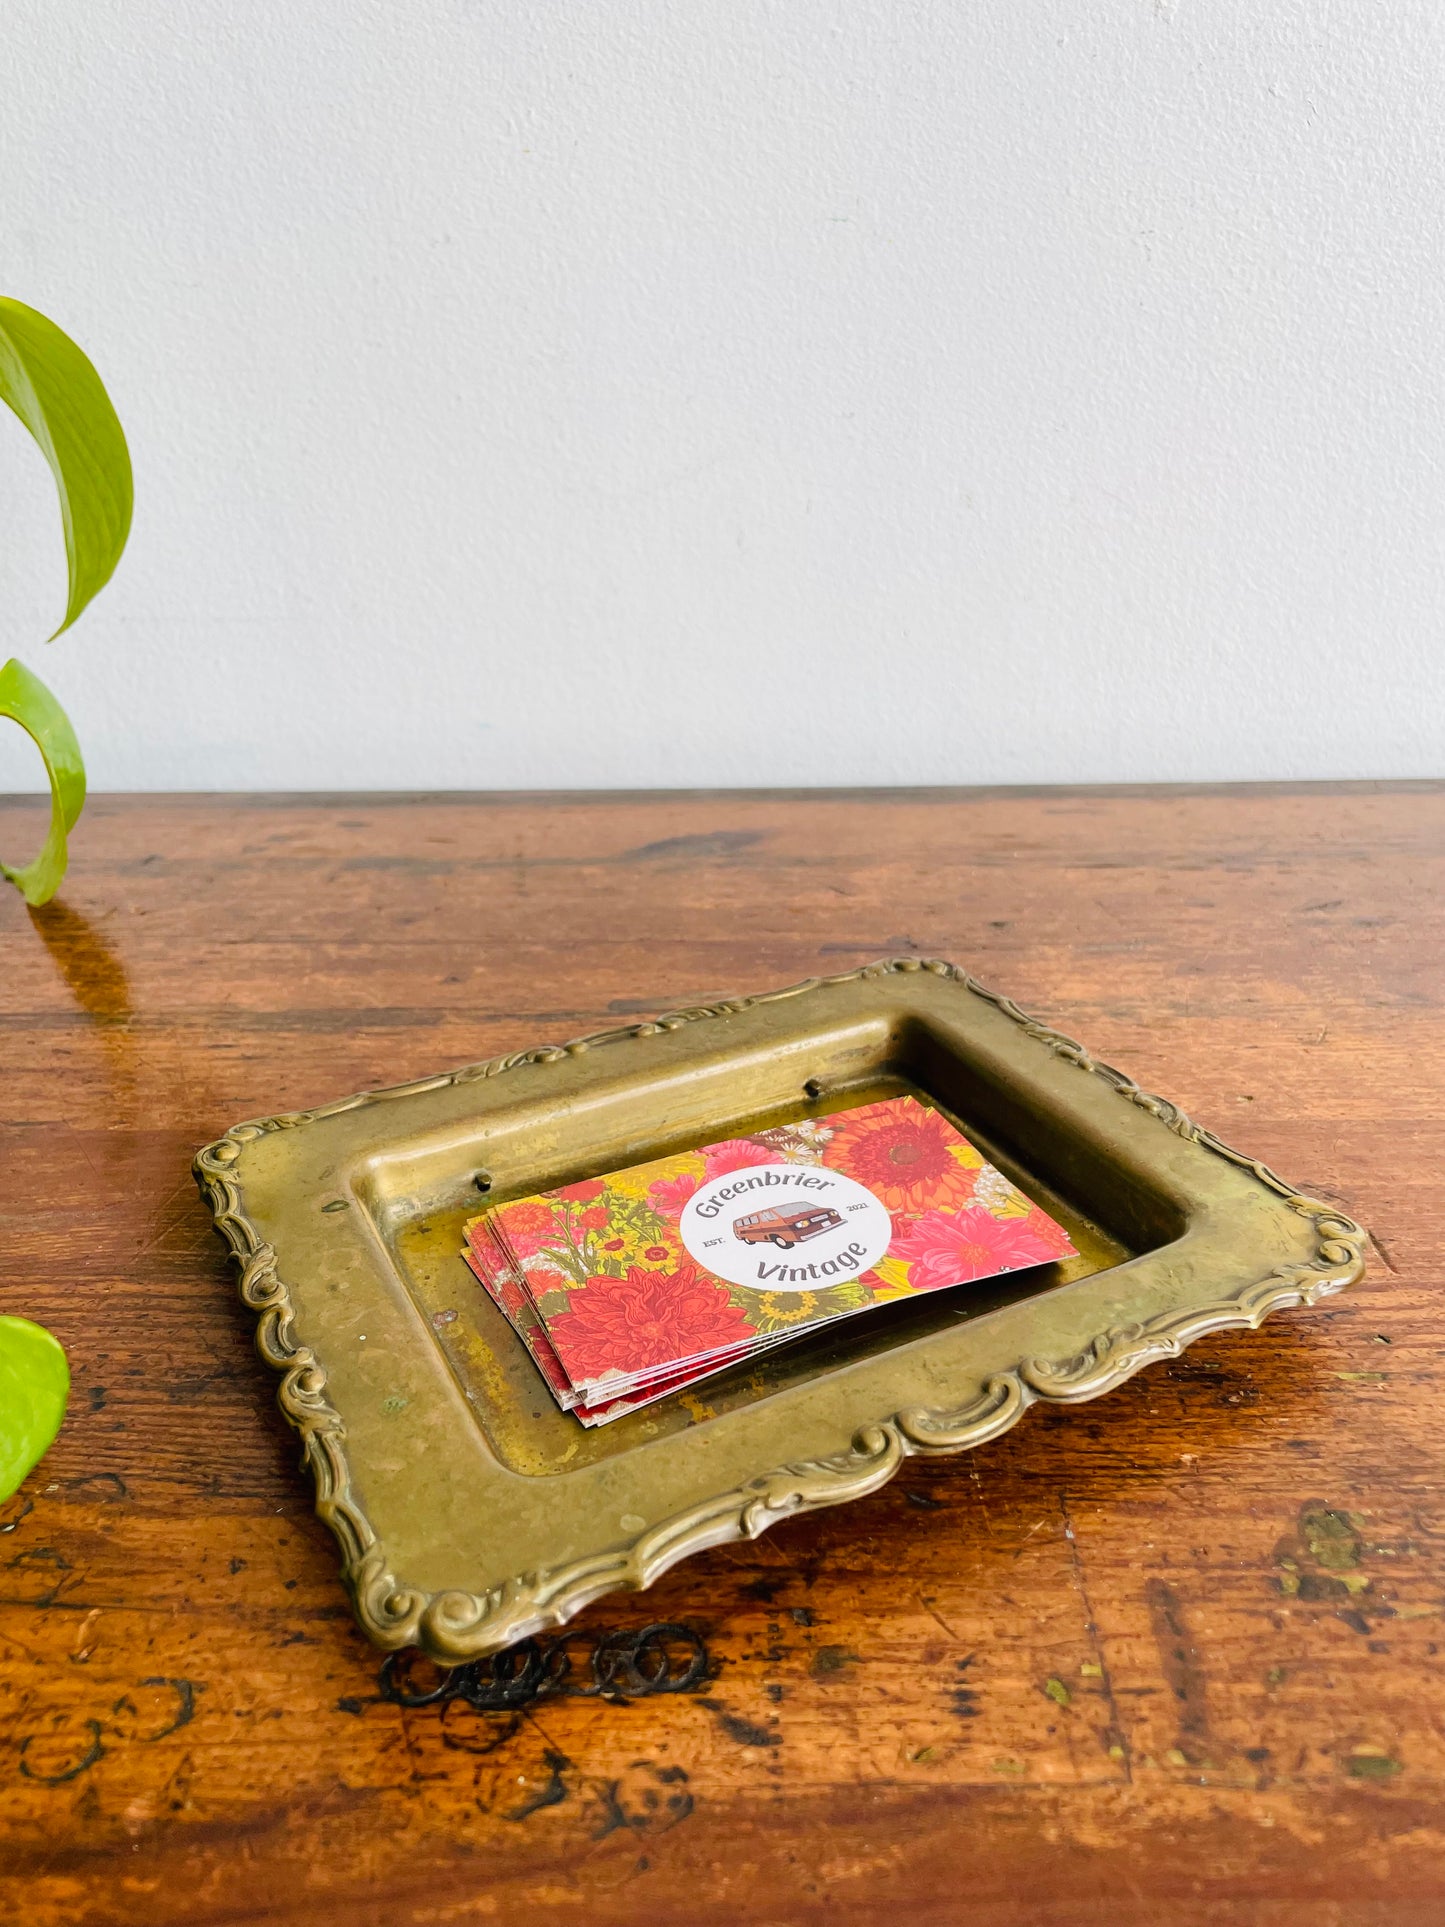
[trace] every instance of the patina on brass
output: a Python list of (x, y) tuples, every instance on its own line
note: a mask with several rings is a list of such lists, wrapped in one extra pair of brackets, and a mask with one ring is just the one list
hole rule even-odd
[[(1312, 1200), (952, 965), (906, 958), (479, 1064), (414, 1084), (240, 1125), (196, 1156), (195, 1174), (240, 1270), (262, 1357), (281, 1374), (280, 1407), (298, 1431), (363, 1629), (382, 1648), (418, 1645), (443, 1665), (467, 1661), (563, 1621), (607, 1590), (644, 1586), (685, 1555), (876, 1489), (913, 1453), (960, 1451), (1004, 1432), (1034, 1400), (1086, 1401), (1202, 1335), (1340, 1290), (1361, 1275), (1364, 1232), (1331, 1205)], [(460, 1260), (461, 1226), (485, 1195), (503, 1200), (790, 1118), (816, 1116), (896, 1090), (918, 1092), (942, 1108), (1007, 1175), (1068, 1227), (1081, 1256), (1061, 1264), (880, 1309), (841, 1323), (591, 1433), (556, 1408), (521, 1345)]]

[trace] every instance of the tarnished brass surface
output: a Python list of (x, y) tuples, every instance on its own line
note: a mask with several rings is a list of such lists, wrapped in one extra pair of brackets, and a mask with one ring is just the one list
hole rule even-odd
[[(684, 1555), (876, 1488), (912, 1453), (959, 1451), (999, 1434), (1036, 1399), (1082, 1402), (1203, 1335), (1342, 1288), (1361, 1275), (1363, 1231), (1331, 1206), (1310, 1199), (950, 964), (903, 959), (512, 1056), (322, 1108), (242, 1124), (197, 1155), (196, 1176), (239, 1265), (262, 1356), (282, 1375), (280, 1406), (299, 1431), (362, 1627), (383, 1648), (418, 1644), (443, 1664), (467, 1660), (564, 1621), (606, 1590), (644, 1586)], [(461, 1225), (480, 1197), (512, 1197), (795, 1116), (818, 1115), (897, 1089), (927, 1094), (1017, 1183), (1068, 1226), (1081, 1258), (849, 1320), (590, 1434), (556, 1408), (511, 1330), (470, 1281), (459, 1255)]]

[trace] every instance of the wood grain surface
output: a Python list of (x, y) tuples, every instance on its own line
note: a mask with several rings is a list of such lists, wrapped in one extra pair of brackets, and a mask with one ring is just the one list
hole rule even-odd
[[(1397, 1927), (1445, 1920), (1445, 1531), (1442, 1129), (1445, 787), (1404, 785), (1196, 790), (455, 798), (95, 799), (61, 900), (39, 914), (0, 891), (0, 1305), (49, 1324), (72, 1355), (72, 1411), (52, 1453), (0, 1515), (0, 1913), (34, 1927), (248, 1923), (655, 1923), (660, 1927), (1001, 1923)], [(706, 1641), (710, 1672), (697, 1691), (658, 1699), (553, 1698), (513, 1712), (397, 1707), (377, 1695), (378, 1657), (358, 1634), (188, 1166), (194, 1148), (232, 1123), (687, 1003), (909, 952), (952, 957), (1373, 1230), (1370, 1277), (1355, 1293), (1248, 1333), (1212, 1338), (1089, 1407), (1035, 1410), (1009, 1435), (960, 1459), (914, 1464), (880, 1494), (704, 1556), (581, 1617), (579, 1651), (606, 1630), (680, 1621)], [(40, 833), (37, 805), (0, 806), (0, 848), (13, 858)]]

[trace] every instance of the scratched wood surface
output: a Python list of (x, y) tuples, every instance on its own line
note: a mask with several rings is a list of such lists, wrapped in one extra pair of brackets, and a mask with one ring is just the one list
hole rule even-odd
[[(44, 1320), (71, 1350), (72, 1414), (48, 1459), (0, 1513), (0, 1914), (39, 1927), (253, 1923), (840, 1923), (1378, 1927), (1445, 1918), (1445, 1511), (1441, 1131), (1445, 787), (1206, 791), (93, 801), (62, 900), (38, 915), (0, 893), (0, 1306)], [(356, 1632), (187, 1163), (196, 1146), (242, 1116), (309, 1104), (663, 1008), (911, 951), (955, 957), (1316, 1193), (1340, 1200), (1375, 1232), (1369, 1280), (1346, 1298), (1199, 1346), (1085, 1409), (1033, 1411), (1011, 1434), (961, 1459), (914, 1465), (879, 1495), (709, 1554), (583, 1615), (581, 1636), (675, 1620), (705, 1640), (710, 1669), (696, 1692), (626, 1703), (557, 1697), (514, 1712), (398, 1708), (377, 1695), (377, 1657)], [(32, 803), (0, 805), (0, 848), (14, 855), (39, 829)]]

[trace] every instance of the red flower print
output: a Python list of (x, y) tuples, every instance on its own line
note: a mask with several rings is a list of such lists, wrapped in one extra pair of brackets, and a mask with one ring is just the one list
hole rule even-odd
[(653, 1263), (657, 1263), (669, 1255), (667, 1246), (659, 1245), (653, 1245), (646, 1248), (643, 1254), (644, 1258)]
[(559, 1200), (572, 1204), (591, 1204), (603, 1195), (606, 1185), (600, 1180), (589, 1180), (556, 1189), (552, 1194)]
[(891, 1105), (878, 1105), (842, 1117), (824, 1154), (824, 1165), (844, 1173), (870, 1189), (891, 1212), (916, 1213), (933, 1208), (962, 1207), (971, 1198), (978, 1173), (959, 1164), (950, 1148), (961, 1140), (937, 1113), (913, 1105), (901, 1113)]
[(776, 1149), (747, 1139), (738, 1139), (724, 1142), (705, 1150), (707, 1180), (752, 1166), (781, 1162)]
[(998, 1219), (980, 1206), (953, 1213), (928, 1211), (895, 1237), (888, 1255), (911, 1264), (909, 1283), (917, 1291), (944, 1288), (1071, 1255), (1073, 1248), (1064, 1232), (1041, 1214), (1025, 1219)]
[(546, 1245), (563, 1242), (556, 1215), (551, 1207), (539, 1202), (524, 1201), (500, 1208), (498, 1218), (505, 1238), (519, 1258), (534, 1254)]
[(698, 1186), (698, 1179), (690, 1173), (684, 1173), (676, 1177), (658, 1180), (650, 1186), (648, 1194), (651, 1206), (661, 1217), (678, 1216)]
[(589, 1206), (578, 1214), (575, 1221), (577, 1228), (584, 1232), (603, 1229), (610, 1223), (610, 1213), (605, 1205), (598, 1204)]
[(550, 1335), (575, 1384), (599, 1379), (612, 1370), (631, 1374), (727, 1345), (744, 1343), (754, 1335), (745, 1317), (732, 1303), (727, 1291), (686, 1263), (672, 1272), (654, 1272), (633, 1266), (622, 1279), (596, 1275), (570, 1294), (567, 1311), (550, 1321)]
[(616, 1252), (625, 1249), (626, 1241), (623, 1237), (615, 1237), (603, 1242), (601, 1249), (608, 1252)]

